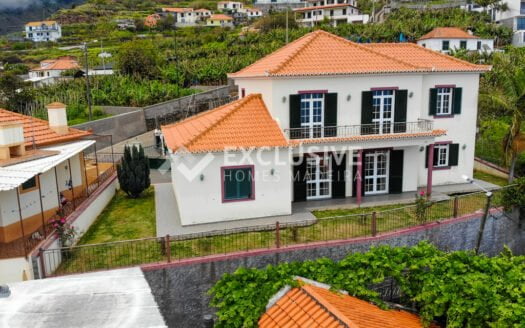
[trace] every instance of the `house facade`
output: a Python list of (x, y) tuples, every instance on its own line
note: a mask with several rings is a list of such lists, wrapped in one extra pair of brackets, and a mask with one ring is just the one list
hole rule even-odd
[(311, 27), (327, 19), (335, 26), (342, 23), (359, 23), (363, 24), (367, 23), (369, 19), (369, 15), (362, 15), (356, 5), (356, 0), (307, 0), (304, 8), (297, 8), (293, 10), (298, 16), (297, 21), (302, 25)]
[(32, 40), (34, 42), (52, 42), (56, 41), (62, 37), (61, 26), (55, 21), (40, 21), (36, 22), (30, 22), (25, 25), (25, 35), (26, 39)]
[(210, 17), (206, 18), (206, 26), (217, 27), (232, 27), (234, 26), (233, 19), (232, 17), (227, 15), (221, 14), (212, 14)]
[(483, 39), (470, 33), (454, 27), (437, 27), (417, 40), (417, 44), (421, 46), (435, 51), (439, 51), (445, 53), (451, 53), (449, 52), (463, 49), (468, 51), (483, 52), (490, 53), (494, 51), (494, 39)]
[(253, 19), (258, 18), (263, 16), (263, 13), (261, 9), (253, 8), (246, 8), (245, 12), (248, 19)]
[(508, 10), (503, 12), (501, 11), (497, 11), (495, 17), (496, 21), (501, 24), (507, 26), (513, 30), (514, 32), (512, 44), (519, 47), (525, 46), (525, 1), (521, 0), (510, 0), (505, 2), (508, 6)]
[[(238, 87), (241, 99), (225, 107), (163, 128), (166, 144), (171, 151), (173, 184), (182, 224), (210, 223), (224, 220), (291, 214), (291, 202), (353, 197), (357, 205), (367, 196), (408, 192), (424, 189), (430, 194), (434, 185), (462, 183), (464, 175), (473, 175), (479, 75), (490, 68), (472, 64), (411, 44), (357, 44), (323, 31), (317, 31), (308, 34), (238, 72), (229, 75)], [(196, 163), (209, 162), (192, 180), (187, 178), (189, 172), (178, 168), (190, 166), (189, 159)]]
[(187, 26), (194, 26), (201, 22), (205, 21), (209, 17), (211, 16), (211, 11), (206, 9), (198, 9), (194, 10), (193, 8), (162, 8), (163, 14), (167, 14), (172, 15), (175, 19), (175, 25), (180, 27)]
[(80, 66), (76, 58), (72, 56), (65, 56), (54, 59), (45, 60), (40, 63), (39, 67), (32, 69), (29, 73), (29, 77), (26, 81), (32, 82), (34, 85), (38, 86), (52, 84), (59, 80), (64, 78), (63, 73), (72, 70), (80, 70)]
[(217, 9), (221, 11), (229, 13), (244, 12), (245, 10), (244, 3), (240, 2), (232, 1), (219, 1), (217, 5)]

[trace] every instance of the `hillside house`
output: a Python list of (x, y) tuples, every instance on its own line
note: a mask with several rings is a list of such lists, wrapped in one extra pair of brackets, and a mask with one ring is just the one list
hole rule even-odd
[(433, 186), (463, 183), (463, 175), (473, 176), (479, 76), (490, 67), (470, 63), (409, 43), (358, 44), (320, 30), (306, 35), (239, 71), (228, 75), (238, 87), (239, 100), (162, 128), (166, 144), (170, 152), (174, 198), (182, 225), (207, 223), (292, 214), (292, 202), (345, 198), (360, 205), (364, 198), (379, 195), (406, 193), (412, 194), (421, 188), (431, 195)]
[(294, 12), (298, 14), (297, 22), (304, 26), (312, 27), (317, 23), (321, 22), (327, 19), (335, 26), (342, 23), (355, 23), (366, 24), (369, 19), (369, 15), (362, 15), (356, 5), (356, 0), (308, 0), (304, 2), (306, 7), (294, 9)]
[(54, 59), (51, 59), (42, 61), (38, 67), (29, 71), (29, 77), (26, 81), (32, 82), (35, 86), (39, 86), (51, 84), (55, 83), (57, 81), (66, 78), (62, 75), (66, 72), (71, 71), (80, 70), (80, 66), (76, 58), (72, 56), (65, 56)]
[[(52, 235), (53, 228), (50, 220), (56, 218), (67, 218), (88, 196), (93, 195), (102, 182), (113, 173), (114, 168), (112, 163), (100, 163), (92, 158), (90, 152), (96, 144), (96, 139), (91, 132), (68, 128), (66, 106), (60, 103), (52, 103), (47, 106), (49, 122), (44, 120), (0, 109), (0, 268), (0, 282), (23, 280), (24, 274), (27, 279), (31, 279), (33, 270), (29, 269), (28, 254), (35, 250), (36, 246)], [(91, 213), (94, 221), (98, 213)]]
[(483, 52), (490, 53), (494, 51), (494, 39), (483, 39), (468, 32), (466, 32), (459, 28), (453, 27), (439, 27), (434, 29), (417, 40), (417, 44), (426, 48), (445, 53), (449, 53), (449, 52), (463, 49), (468, 51)]
[(25, 37), (30, 40), (34, 42), (54, 42), (58, 40), (62, 37), (62, 33), (60, 24), (56, 21), (38, 21), (34, 22), (30, 22), (25, 25)]
[(217, 9), (221, 11), (229, 13), (244, 12), (245, 10), (244, 5), (242, 2), (230, 1), (219, 1), (217, 5)]
[(255, 8), (246, 8), (245, 12), (248, 19), (253, 19), (258, 18), (263, 16), (263, 14), (262, 10)]
[(514, 33), (513, 37), (512, 44), (519, 47), (525, 46), (525, 0), (510, 0), (504, 2), (508, 5), (508, 10), (503, 12), (498, 10), (495, 15), (495, 20), (499, 23), (503, 25), (507, 26), (512, 29)]
[(217, 27), (232, 27), (234, 26), (233, 22), (233, 18), (230, 16), (222, 14), (214, 14), (212, 15), (206, 19), (206, 26)]
[(189, 26), (194, 26), (201, 22), (205, 21), (209, 17), (211, 16), (211, 11), (204, 9), (199, 9), (195, 10), (192, 8), (162, 8), (163, 13), (172, 15), (175, 19), (175, 25), (180, 27)]

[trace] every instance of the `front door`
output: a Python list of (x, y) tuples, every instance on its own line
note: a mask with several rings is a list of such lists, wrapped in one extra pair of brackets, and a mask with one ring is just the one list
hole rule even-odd
[(364, 154), (364, 194), (368, 195), (388, 193), (389, 171), (389, 158), (390, 152), (387, 150), (383, 150), (379, 151), (375, 151)]
[(307, 93), (305, 94), (301, 94), (301, 98), (300, 113), (302, 137), (305, 138), (318, 138), (323, 137), (324, 129), (322, 128), (324, 124), (324, 94), (320, 93)]
[(331, 198), (331, 190), (332, 192), (331, 183), (331, 159), (329, 155), (314, 155), (307, 157), (306, 170), (306, 196), (307, 200), (322, 199)]
[(394, 124), (394, 90), (377, 90), (373, 92), (372, 104), (373, 110), (373, 116), (372, 120), (373, 126), (373, 130), (375, 134), (387, 134), (392, 133)]

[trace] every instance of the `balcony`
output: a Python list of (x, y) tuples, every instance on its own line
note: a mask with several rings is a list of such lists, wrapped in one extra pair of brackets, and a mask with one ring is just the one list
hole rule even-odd
[(285, 129), (284, 132), (288, 139), (305, 139), (328, 138), (348, 138), (372, 135), (392, 135), (392, 136), (400, 134), (423, 134), (433, 132), (433, 121), (420, 119), (416, 122), (407, 122), (385, 123), (382, 124), (376, 123), (360, 125), (334, 126), (303, 127), (299, 128)]

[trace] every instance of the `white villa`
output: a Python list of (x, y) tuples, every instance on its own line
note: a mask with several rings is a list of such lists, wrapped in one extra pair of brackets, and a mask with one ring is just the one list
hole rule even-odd
[[(54, 218), (63, 218), (69, 221), (69, 215), (78, 208), (87, 197), (96, 195), (102, 181), (101, 176), (108, 177), (113, 171), (113, 164), (99, 163), (83, 155), (86, 151), (92, 149), (97, 142), (91, 132), (79, 130), (68, 127), (65, 104), (53, 103), (47, 106), (49, 121), (47, 121), (1, 109), (0, 110), (0, 283), (32, 279), (33, 272), (30, 253), (38, 250), (37, 245), (44, 242), (53, 242), (52, 227), (49, 221)], [(98, 212), (84, 208), (84, 214), (75, 225), (81, 229), (86, 229), (89, 225), (86, 220), (94, 220), (103, 207)]]
[(37, 86), (52, 84), (56, 82), (56, 80), (63, 78), (62, 74), (70, 70), (80, 70), (80, 66), (76, 58), (71, 56), (65, 56), (55, 59), (51, 59), (42, 61), (38, 68), (32, 69), (29, 73), (29, 77), (26, 81), (31, 82)]
[(244, 5), (242, 2), (230, 1), (219, 1), (217, 5), (217, 9), (224, 12), (234, 13), (237, 12), (244, 12), (245, 10)]
[(26, 39), (32, 40), (34, 42), (41, 42), (56, 41), (62, 37), (61, 26), (55, 21), (39, 21), (35, 22), (30, 22), (25, 25), (25, 33)]
[(508, 5), (508, 10), (503, 12), (497, 11), (495, 15), (497, 22), (503, 25), (510, 27), (514, 32), (512, 44), (516, 46), (525, 46), (525, 0), (509, 0), (504, 2)]
[(263, 13), (261, 9), (253, 8), (246, 8), (245, 12), (248, 19), (253, 19), (264, 16), (263, 15)]
[(299, 23), (305, 26), (315, 26), (315, 24), (327, 19), (335, 26), (341, 23), (357, 23), (366, 24), (369, 20), (369, 15), (365, 15), (361, 14), (356, 5), (356, 0), (306, 0), (304, 8), (298, 8), (294, 9), (294, 12), (298, 13), (299, 17), (296, 19)]
[(197, 23), (205, 21), (212, 14), (210, 10), (206, 9), (198, 9), (194, 10), (193, 8), (162, 8), (162, 13), (172, 15), (175, 19), (175, 26), (193, 26), (197, 25)]
[(448, 54), (452, 50), (456, 50), (465, 49), (469, 51), (485, 52), (490, 53), (494, 51), (494, 39), (483, 39), (461, 29), (454, 27), (437, 27), (417, 40), (417, 44), (423, 47)]
[(228, 75), (238, 87), (240, 99), (228, 104), (161, 128), (171, 159), (174, 200), (182, 226), (188, 225), (292, 214), (292, 202), (345, 198), (358, 204), (365, 198), (375, 195), (415, 192), (422, 189), (432, 194), (432, 186), (463, 183), (463, 175), (473, 175), (479, 76), (491, 67), (473, 64), (409, 43), (358, 44), (323, 31), (316, 31), (306, 35), (239, 71)]

